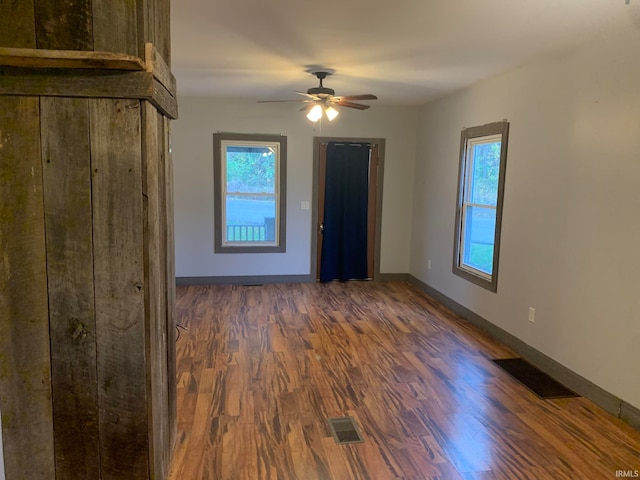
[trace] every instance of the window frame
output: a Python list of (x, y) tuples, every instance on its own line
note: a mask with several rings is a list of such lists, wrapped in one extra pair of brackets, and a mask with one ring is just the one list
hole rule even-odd
[[(463, 129), (461, 133), (457, 195), (455, 232), (453, 258), (453, 273), (481, 287), (493, 292), (497, 292), (500, 250), (500, 244), (507, 158), (509, 124), (507, 120)], [(478, 144), (491, 143), (489, 141), (501, 141), (498, 189), (495, 210), (496, 217), (495, 222), (493, 259), (491, 275), (463, 263), (464, 244), (465, 234), (465, 214), (469, 206), (477, 206), (481, 208), (494, 208), (493, 206), (482, 204), (475, 204), (469, 201), (472, 178), (473, 159), (471, 157), (471, 147)]]
[[(282, 135), (262, 134), (248, 134), (220, 132), (213, 134), (214, 186), (214, 253), (286, 253), (286, 175), (287, 153), (287, 137)], [(226, 149), (228, 145), (235, 146), (262, 146), (271, 147), (277, 145), (275, 185), (276, 207), (275, 234), (276, 239), (274, 243), (256, 243), (242, 242), (228, 243), (224, 240), (226, 229), (226, 173)]]

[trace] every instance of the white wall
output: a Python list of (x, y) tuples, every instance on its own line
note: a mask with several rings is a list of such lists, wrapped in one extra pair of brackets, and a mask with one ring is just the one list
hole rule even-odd
[[(176, 276), (181, 277), (204, 276), (304, 275), (310, 274), (311, 210), (300, 210), (301, 201), (310, 201), (312, 194), (313, 136), (369, 137), (386, 139), (385, 172), (383, 199), (381, 253), (380, 269), (382, 273), (408, 272), (409, 256), (413, 166), (415, 159), (417, 107), (385, 107), (373, 104), (369, 111), (354, 111), (342, 108), (340, 116), (331, 124), (323, 123), (321, 131), (315, 130), (295, 103), (266, 104), (237, 100), (195, 97), (179, 97), (180, 119), (172, 124), (172, 144), (175, 172)], [(288, 143), (287, 178), (287, 252), (282, 254), (213, 254), (213, 157), (212, 134), (218, 131), (245, 133), (273, 133), (286, 135)]]
[[(631, 29), (599, 38), (594, 43), (557, 56), (540, 59), (524, 67), (486, 81), (423, 107), (420, 123), (414, 194), (411, 274), (579, 374), (636, 407), (640, 407), (640, 169), (640, 64), (638, 57), (640, 31)], [(462, 128), (505, 119), (511, 122), (506, 178), (498, 293), (493, 294), (451, 274), (460, 132)], [(528, 307), (536, 307), (536, 324), (527, 322)], [(432, 260), (432, 268), (427, 270), (427, 259)]]

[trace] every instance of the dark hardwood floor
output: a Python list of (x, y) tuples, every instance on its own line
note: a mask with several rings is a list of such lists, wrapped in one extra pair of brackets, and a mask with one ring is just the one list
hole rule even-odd
[[(541, 400), (489, 361), (514, 354), (406, 283), (352, 282), (348, 283), (247, 286), (204, 286), (178, 287), (177, 298), (178, 322), (185, 327), (178, 340), (178, 437), (170, 476), (172, 480), (294, 479), (298, 480), (405, 479), (614, 479), (618, 470), (640, 470), (640, 433), (583, 398)], [(336, 445), (327, 425), (328, 417), (353, 415), (359, 424), (366, 442), (352, 445)]]

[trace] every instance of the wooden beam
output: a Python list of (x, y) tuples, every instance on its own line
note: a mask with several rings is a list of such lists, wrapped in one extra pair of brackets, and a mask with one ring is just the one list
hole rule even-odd
[(153, 90), (151, 98), (148, 99), (163, 114), (171, 119), (178, 119), (178, 112), (177, 101), (174, 95), (169, 91), (159, 82), (154, 77), (153, 84)]
[(144, 71), (146, 67), (145, 62), (138, 57), (129, 55), (98, 51), (53, 50), (22, 48), (12, 48), (0, 47), (0, 66), (35, 68), (80, 69), (95, 69), (137, 71)]
[(10, 95), (31, 96), (35, 95), (92, 98), (133, 98), (150, 101), (165, 115), (173, 119), (177, 118), (176, 81), (164, 59), (151, 43), (147, 43), (145, 49), (145, 60), (130, 55), (105, 52), (98, 52), (63, 50), (52, 50), (0, 47), (0, 95)]
[(148, 72), (108, 72), (100, 71), (93, 75), (82, 74), (75, 70), (61, 70), (49, 69), (39, 70), (7, 67), (0, 69), (0, 95), (41, 96), (54, 96), (88, 98), (112, 98), (148, 100), (154, 104), (162, 113), (172, 119), (176, 119), (178, 114), (176, 98)]
[(176, 82), (175, 78), (172, 74), (170, 68), (153, 44), (147, 42), (145, 49), (145, 59), (146, 71), (152, 73), (157, 80), (167, 89), (172, 96), (176, 97)]

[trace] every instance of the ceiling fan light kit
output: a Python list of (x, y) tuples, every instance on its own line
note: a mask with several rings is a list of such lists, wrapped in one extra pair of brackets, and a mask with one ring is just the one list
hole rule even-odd
[(322, 108), (319, 104), (315, 104), (309, 111), (306, 116), (311, 121), (315, 123), (315, 122), (319, 121), (323, 114), (323, 112)]
[(339, 114), (339, 111), (332, 107), (333, 106), (328, 106), (325, 110), (324, 112), (328, 119), (331, 121), (336, 118)]
[(330, 121), (334, 120), (339, 114), (339, 111), (334, 108), (330, 105), (326, 106), (321, 102), (317, 103), (313, 104), (313, 106), (303, 109), (307, 111), (306, 117), (312, 122), (316, 122), (320, 120), (324, 116)]
[(324, 115), (330, 121), (334, 120), (340, 112), (333, 106), (340, 106), (362, 110), (368, 109), (371, 106), (359, 103), (354, 103), (353, 100), (376, 100), (377, 96), (370, 94), (366, 94), (343, 96), (336, 96), (334, 90), (323, 85), (323, 80), (334, 72), (322, 70), (319, 70), (310, 72), (317, 77), (319, 81), (319, 86), (310, 88), (306, 92), (294, 92), (307, 98), (303, 99), (287, 100), (271, 100), (260, 101), (257, 103), (292, 102), (304, 102), (312, 105), (307, 111), (306, 117), (314, 123), (320, 120)]

